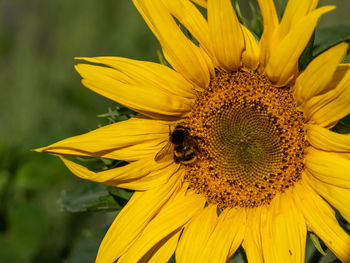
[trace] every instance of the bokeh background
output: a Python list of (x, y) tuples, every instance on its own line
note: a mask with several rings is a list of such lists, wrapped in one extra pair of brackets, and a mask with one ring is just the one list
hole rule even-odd
[[(106, 112), (116, 104), (82, 87), (80, 78), (73, 68), (75, 56), (96, 56), (111, 55), (143, 60), (157, 61), (157, 50), (159, 46), (130, 0), (0, 0), (0, 242), (0, 262), (9, 263), (30, 263), (63, 262), (70, 263), (93, 262), (96, 255), (99, 244), (117, 212), (89, 212), (71, 213), (63, 210), (60, 199), (62, 194), (85, 183), (74, 177), (57, 158), (43, 154), (31, 152), (30, 150), (75, 135), (81, 134), (106, 124), (106, 119), (96, 116)], [(321, 27), (349, 23), (350, 0), (320, 1), (338, 5), (338, 9), (324, 16), (320, 23)], [(241, 1), (242, 13), (249, 15), (248, 1)]]

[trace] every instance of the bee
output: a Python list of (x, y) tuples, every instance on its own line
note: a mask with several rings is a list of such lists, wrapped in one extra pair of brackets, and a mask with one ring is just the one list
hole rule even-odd
[(176, 163), (180, 163), (187, 164), (194, 162), (196, 158), (194, 150), (194, 142), (191, 137), (189, 133), (189, 128), (185, 127), (181, 125), (177, 125), (172, 132), (169, 130), (169, 142), (159, 151), (155, 157), (155, 161), (158, 162), (169, 160), (173, 158)]

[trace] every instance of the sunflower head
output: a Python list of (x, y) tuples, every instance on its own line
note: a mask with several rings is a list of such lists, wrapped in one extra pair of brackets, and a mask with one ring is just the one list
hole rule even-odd
[[(89, 133), (64, 140), (37, 150), (59, 155), (71, 171), (81, 178), (136, 191), (129, 202), (118, 215), (101, 244), (96, 263), (127, 262), (167, 262), (174, 252), (177, 262), (227, 262), (242, 244), (249, 262), (304, 262), (307, 230), (315, 232), (342, 262), (350, 262), (350, 237), (339, 225), (333, 209), (337, 209), (346, 220), (350, 222), (350, 178), (350, 137), (329, 130), (342, 118), (350, 114), (350, 65), (340, 64), (349, 46), (345, 43), (337, 44), (315, 58), (300, 72), (298, 66), (299, 59), (310, 40), (320, 17), (334, 9), (334, 5), (317, 8), (318, 0), (289, 0), (281, 20), (277, 15), (273, 0), (258, 0), (263, 19), (264, 31), (259, 41), (246, 25), (240, 23), (230, 0), (199, 0), (193, 1), (205, 8), (208, 16), (204, 16), (190, 0), (132, 0), (160, 43), (165, 58), (171, 67), (149, 62), (113, 57), (80, 58), (92, 64), (80, 64), (75, 67), (83, 78), (82, 83), (87, 87), (139, 113), (137, 117), (103, 127)], [(65, 158), (64, 155), (83, 156), (95, 156), (127, 161), (128, 165), (95, 173)], [(167, 158), (157, 158), (164, 148)], [(185, 36), (183, 27), (190, 33)], [(182, 137), (174, 136), (177, 131)]]

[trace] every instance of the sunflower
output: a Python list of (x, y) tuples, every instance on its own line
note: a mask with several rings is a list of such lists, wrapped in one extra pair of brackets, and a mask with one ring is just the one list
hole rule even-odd
[[(102, 127), (82, 135), (69, 138), (37, 150), (59, 156), (70, 170), (78, 177), (135, 191), (132, 197), (116, 218), (101, 243), (96, 262), (167, 262), (175, 251), (176, 262), (226, 262), (242, 244), (249, 262), (304, 262), (307, 231), (315, 233), (342, 262), (350, 262), (350, 237), (340, 226), (335, 216), (335, 209), (350, 222), (350, 135), (341, 135), (330, 130), (339, 120), (350, 113), (350, 65), (340, 64), (349, 46), (342, 42), (313, 59), (301, 73), (298, 69), (298, 60), (309, 41), (321, 16), (334, 9), (334, 5), (317, 8), (318, 0), (289, 0), (283, 16), (279, 22), (273, 0), (258, 0), (263, 19), (264, 31), (259, 42), (249, 30), (239, 22), (230, 0), (194, 1), (207, 8), (207, 19), (190, 0), (133, 0), (136, 7), (160, 43), (164, 56), (171, 67), (155, 63), (116, 57), (78, 58), (89, 63), (75, 65), (86, 87), (139, 113), (131, 119)], [(95, 156), (127, 161), (128, 165), (94, 173), (64, 156)], [(187, 38), (178, 24), (189, 31), (193, 39)], [(172, 137), (176, 129), (181, 136), (176, 143)], [(161, 151), (165, 158), (154, 159)]]

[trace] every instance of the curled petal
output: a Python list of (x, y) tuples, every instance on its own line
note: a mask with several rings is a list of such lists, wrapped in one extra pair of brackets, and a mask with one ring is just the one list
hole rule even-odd
[(350, 65), (343, 65), (336, 71), (330, 84), (330, 85), (334, 87), (333, 89), (325, 93), (318, 96), (314, 97), (307, 101), (303, 109), (305, 115), (307, 119), (311, 124), (315, 123), (323, 127), (331, 127), (338, 121), (350, 113)]
[(96, 263), (109, 263), (113, 262), (123, 255), (127, 250), (141, 234), (144, 229), (157, 214), (166, 202), (168, 202), (171, 196), (179, 190), (179, 178), (174, 176), (171, 179), (168, 184), (143, 192), (135, 192), (125, 207), (121, 211), (110, 227), (101, 244), (97, 256)]
[(296, 205), (290, 194), (290, 190), (275, 197), (268, 208), (268, 212), (266, 217), (262, 222), (261, 226), (263, 251), (265, 262), (288, 262), (292, 263), (297, 262), (305, 262), (305, 248), (307, 231), (305, 221), (303, 216)]
[(246, 217), (244, 209), (228, 208), (221, 213), (206, 245), (202, 250), (202, 254), (198, 261), (199, 262), (226, 262), (234, 253), (240, 245), (242, 243), (246, 227)]
[(216, 59), (220, 66), (220, 67), (229, 72), (236, 70), (240, 67), (242, 53), (245, 48), (245, 41), (240, 23), (231, 4), (231, 0), (208, 0), (208, 15), (209, 33), (213, 44), (213, 48)]
[[(123, 79), (119, 77), (120, 73), (119, 71), (111, 68), (86, 64), (79, 64), (75, 66), (75, 68), (83, 78), (82, 83), (88, 88), (127, 107), (152, 118), (167, 120), (179, 118), (190, 111), (191, 100), (180, 96), (175, 96), (163, 87), (152, 85), (152, 81), (144, 82), (143, 84), (137, 83), (126, 83), (129, 77), (128, 76)], [(117, 71), (118, 75), (114, 75)]]
[(64, 158), (61, 158), (70, 171), (80, 178), (93, 181), (104, 184), (127, 189), (143, 191), (152, 189), (168, 182), (171, 176), (172, 176), (178, 171), (178, 166), (173, 163), (165, 163), (161, 164), (155, 163), (153, 159), (140, 160), (125, 166), (98, 172), (93, 172), (82, 166)]
[(348, 48), (348, 43), (342, 43), (333, 47), (326, 51), (310, 62), (305, 71), (300, 74), (296, 81), (295, 86), (295, 95), (297, 102), (297, 104), (302, 105), (306, 102), (311, 98), (326, 92), (334, 88), (332, 85), (329, 85), (336, 70), (338, 65), (344, 57)]
[(316, 26), (319, 19), (323, 14), (332, 10), (336, 7), (332, 6), (326, 6), (318, 9), (310, 13), (302, 19), (299, 22), (296, 26), (292, 28), (290, 32), (283, 38), (277, 48), (271, 55), (269, 59), (265, 69), (266, 73), (270, 79), (275, 85), (280, 86), (284, 86), (295, 77), (298, 71), (298, 62), (299, 58), (306, 46), (314, 31)]
[(133, 0), (134, 4), (160, 43), (167, 59), (176, 71), (180, 73), (189, 81), (199, 88), (204, 88), (208, 86), (210, 79), (210, 74), (213, 70), (213, 66), (208, 58), (206, 53), (199, 47), (198, 47), (188, 39), (185, 36), (175, 22), (165, 5), (161, 1)]
[(217, 222), (217, 214), (215, 205), (209, 205), (198, 214), (186, 225), (176, 250), (176, 262), (181, 263), (194, 263), (198, 262), (199, 258), (203, 253), (203, 249), (207, 243), (214, 228)]
[(333, 184), (319, 180), (318, 181), (317, 177), (310, 173), (306, 173), (306, 179), (316, 192), (317, 192), (334, 207), (338, 210), (343, 217), (350, 223), (350, 206), (348, 205), (350, 201), (350, 188), (337, 187)]
[(194, 193), (183, 188), (176, 196), (165, 205), (157, 215), (146, 227), (138, 239), (134, 243), (123, 257), (120, 258), (118, 262), (124, 263), (125, 262), (137, 262), (141, 258), (160, 241), (167, 236), (182, 227), (198, 212), (204, 208), (205, 200), (202, 196)]
[(152, 155), (154, 156), (161, 148), (167, 140), (169, 136), (169, 124), (165, 122), (155, 121), (155, 120), (139, 118), (131, 118), (129, 120), (108, 125), (84, 134), (68, 138), (45, 147), (37, 149), (35, 151), (48, 153), (58, 155), (87, 156), (95, 156), (109, 158), (118, 160), (133, 161)]
[(300, 210), (303, 214), (309, 229), (322, 239), (329, 249), (343, 262), (350, 262), (350, 237), (340, 226), (335, 216), (335, 212), (308, 184), (305, 180), (301, 180), (298, 184), (297, 182), (292, 190), (295, 201)]

